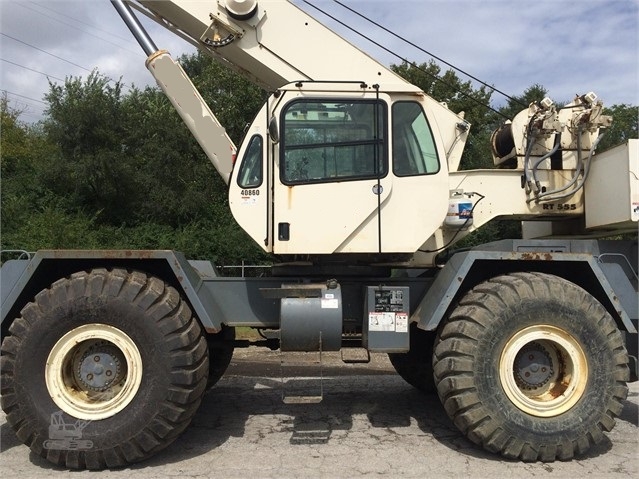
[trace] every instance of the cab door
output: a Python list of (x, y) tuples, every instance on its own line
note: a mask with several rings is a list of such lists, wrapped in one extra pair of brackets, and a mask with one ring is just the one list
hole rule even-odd
[(245, 139), (242, 143), (238, 152), (238, 160), (235, 165), (230, 179), (228, 197), (230, 209), (237, 223), (256, 243), (266, 251), (272, 251), (268, 222), (270, 205), (269, 168), (271, 162), (269, 158), (269, 150), (271, 142), (267, 134), (263, 119), (267, 117), (268, 106), (266, 103), (247, 132)]
[(393, 196), (382, 216), (382, 229), (387, 233), (385, 238), (396, 252), (414, 252), (443, 225), (448, 209), (449, 183), (446, 156), (442, 143), (434, 133), (425, 102), (409, 97), (399, 97), (391, 106), (391, 136)]
[(280, 137), (273, 169), (273, 207), (272, 216), (273, 252), (280, 254), (329, 254), (337, 252), (378, 252), (381, 246), (380, 213), (391, 192), (392, 185), (388, 173), (388, 104), (380, 98), (350, 97), (333, 97), (316, 98), (300, 94), (283, 105), (278, 115)]

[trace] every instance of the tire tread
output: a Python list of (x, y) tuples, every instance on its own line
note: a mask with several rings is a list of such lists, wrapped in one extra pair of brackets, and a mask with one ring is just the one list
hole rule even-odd
[(584, 454), (592, 444), (599, 443), (603, 437), (603, 431), (610, 431), (615, 423), (614, 418), (621, 413), (623, 400), (627, 397), (628, 389), (625, 383), (629, 375), (627, 353), (621, 336), (613, 320), (597, 302), (589, 301), (590, 307), (597, 311), (597, 325), (606, 337), (606, 347), (613, 351), (615, 368), (614, 373), (615, 385), (603, 413), (593, 427), (575, 440), (534, 444), (523, 441), (506, 433), (497, 420), (491, 417), (477, 394), (473, 376), (473, 365), (478, 338), (494, 320), (493, 311), (536, 297), (557, 297), (557, 291), (562, 291), (563, 300), (570, 304), (584, 304), (591, 296), (580, 288), (558, 277), (542, 273), (528, 273), (518, 272), (493, 278), (475, 287), (463, 297), (440, 330), (434, 349), (433, 367), (438, 393), (446, 411), (457, 427), (472, 441), (493, 452), (499, 452), (505, 457), (527, 461), (540, 460), (546, 462), (571, 459), (576, 454)]
[[(59, 280), (35, 296), (34, 301), (24, 307), (19, 318), (14, 320), (2, 345), (2, 408), (6, 412), (8, 421), (16, 431), (18, 438), (36, 453), (54, 464), (74, 469), (89, 469), (93, 470), (122, 467), (145, 459), (167, 446), (187, 427), (200, 404), (205, 387), (208, 371), (208, 348), (200, 326), (188, 306), (176, 290), (159, 279), (136, 271), (96, 269), (89, 272), (81, 271)], [(48, 450), (36, 443), (34, 427), (28, 419), (16, 395), (14, 382), (17, 354), (26, 336), (35, 328), (46, 328), (49, 312), (81, 297), (88, 297), (129, 302), (141, 310), (145, 320), (152, 322), (154, 328), (160, 328), (171, 351), (172, 369), (166, 372), (172, 381), (165, 400), (160, 402), (156, 416), (137, 434), (115, 446), (99, 450), (73, 451)]]

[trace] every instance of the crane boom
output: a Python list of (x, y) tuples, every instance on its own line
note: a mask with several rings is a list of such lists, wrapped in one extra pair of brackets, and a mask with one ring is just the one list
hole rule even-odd
[(223, 2), (136, 0), (142, 12), (165, 27), (180, 32), (198, 47), (235, 70), (241, 73), (268, 91), (273, 91), (288, 83), (299, 81), (320, 81), (333, 80), (361, 82), (378, 85), (385, 91), (420, 92), (420, 90), (356, 47), (329, 29), (287, 0), (235, 0)]

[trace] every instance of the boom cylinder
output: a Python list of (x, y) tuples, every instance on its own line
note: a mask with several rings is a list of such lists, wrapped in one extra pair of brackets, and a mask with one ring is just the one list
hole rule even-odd
[(228, 184), (230, 177), (237, 148), (199, 93), (180, 65), (172, 59), (167, 51), (158, 49), (129, 6), (122, 0), (110, 0), (144, 51), (147, 55), (146, 65), (149, 70), (176, 110), (224, 181)]
[(127, 4), (122, 0), (110, 0), (124, 22), (140, 45), (147, 56), (150, 56), (158, 50), (158, 49), (146, 31), (132, 11), (128, 4)]

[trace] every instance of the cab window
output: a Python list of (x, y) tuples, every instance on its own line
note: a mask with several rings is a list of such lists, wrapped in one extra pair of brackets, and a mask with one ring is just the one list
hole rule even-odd
[(393, 105), (392, 111), (393, 115), (392, 126), (393, 150), (393, 173), (397, 176), (408, 176), (434, 174), (439, 171), (440, 165), (431, 129), (424, 113), (419, 103), (413, 102), (398, 102)]
[(289, 185), (376, 178), (385, 176), (387, 172), (386, 137), (386, 107), (383, 102), (374, 100), (351, 101), (302, 100), (293, 102), (286, 107), (282, 115), (282, 127), (280, 175), (282, 183)]
[(251, 139), (243, 159), (242, 160), (238, 176), (238, 185), (242, 188), (254, 188), (259, 187), (262, 183), (263, 177), (262, 156), (263, 152), (262, 145), (263, 141), (261, 136), (255, 134)]

